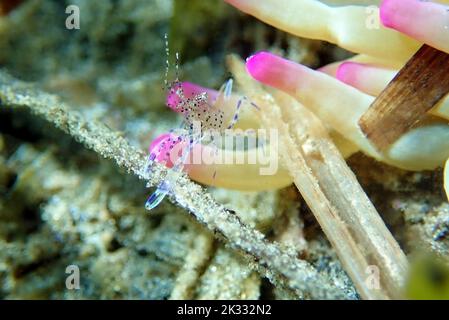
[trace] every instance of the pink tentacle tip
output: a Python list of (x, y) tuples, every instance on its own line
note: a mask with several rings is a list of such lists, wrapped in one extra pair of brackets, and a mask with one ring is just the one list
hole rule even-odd
[(345, 83), (352, 83), (355, 79), (357, 77), (357, 73), (358, 69), (362, 68), (364, 64), (361, 64), (353, 62), (343, 62), (338, 68), (336, 74), (336, 78), (341, 81)]
[(406, 2), (406, 0), (383, 0), (380, 7), (380, 19), (383, 25), (388, 28), (394, 28), (396, 24), (395, 22), (396, 20), (396, 12), (398, 8), (402, 6), (402, 1)]
[(180, 137), (170, 133), (166, 133), (159, 136), (153, 140), (149, 148), (150, 159), (156, 162), (163, 164), (169, 168), (173, 167), (174, 163), (173, 162), (173, 156), (172, 152), (175, 146), (183, 142), (180, 139)]
[(246, 62), (246, 68), (249, 74), (255, 79), (267, 85), (275, 87), (283, 86), (285, 77), (290, 74), (291, 68), (290, 69), (291, 62), (281, 57), (271, 53), (263, 51), (255, 54), (249, 57)]
[(276, 56), (268, 52), (263, 51), (258, 53), (257, 53), (247, 58), (246, 63), (246, 68), (249, 73), (253, 77), (257, 80), (263, 81), (263, 79), (265, 75), (267, 70), (267, 66), (271, 61)]
[(246, 62), (246, 68), (249, 74), (256, 80), (266, 85), (271, 86), (289, 93), (293, 93), (300, 78), (302, 78), (304, 71), (304, 66), (271, 53), (267, 52), (260, 52), (248, 58)]

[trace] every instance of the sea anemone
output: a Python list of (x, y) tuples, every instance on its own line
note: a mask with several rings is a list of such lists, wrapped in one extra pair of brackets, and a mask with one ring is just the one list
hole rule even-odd
[[(417, 171), (436, 168), (444, 163), (449, 156), (449, 96), (444, 97), (429, 113), (427, 118), (400, 138), (384, 152), (378, 151), (361, 131), (357, 121), (405, 63), (419, 48), (424, 43), (449, 53), (449, 13), (448, 0), (442, 0), (437, 3), (414, 0), (385, 0), (378, 9), (379, 1), (350, 1), (356, 4), (335, 6), (316, 0), (293, 1), (289, 0), (224, 0), (230, 4), (277, 28), (301, 37), (328, 41), (356, 53), (354, 57), (315, 70), (266, 52), (255, 54), (247, 60), (247, 69), (250, 75), (262, 83), (288, 93), (316, 114), (331, 130), (339, 135), (337, 146), (350, 143), (356, 146), (345, 157), (358, 149), (382, 162), (404, 169)], [(203, 164), (186, 168), (192, 178), (202, 183), (245, 190), (275, 189), (289, 184), (292, 180), (283, 169), (276, 176), (262, 178), (257, 172), (258, 166), (221, 166), (219, 169)], [(206, 92), (209, 100), (219, 104), (227, 118), (232, 117), (239, 95), (225, 101), (216, 101), (219, 92), (189, 83), (184, 83), (187, 96)], [(244, 110), (236, 127), (255, 128), (259, 126), (254, 110)], [(172, 93), (168, 98), (167, 105), (176, 111), (177, 99)], [(198, 145), (193, 152), (203, 152), (206, 147)]]
[(358, 126), (359, 119), (372, 103), (376, 99), (321, 72), (313, 70), (307, 67), (266, 52), (261, 52), (249, 58), (247, 62), (247, 70), (254, 78), (263, 83), (283, 91), (293, 96), (305, 106), (311, 110), (326, 123), (356, 145), (365, 153), (381, 161), (404, 169), (413, 170), (433, 169), (441, 165), (449, 156), (449, 128), (443, 119), (430, 119), (421, 125), (413, 129), (404, 135), (385, 152), (381, 153), (374, 148)]
[(289, 0), (225, 0), (229, 3), (241, 10), (256, 17), (265, 22), (289, 33), (302, 37), (329, 41), (358, 54), (348, 60), (331, 64), (317, 71), (265, 52), (259, 53), (249, 58), (247, 64), (247, 70), (256, 79), (265, 84), (286, 92), (293, 96), (316, 114), (327, 124), (357, 145), (360, 150), (383, 162), (408, 170), (433, 169), (444, 164), (449, 155), (449, 127), (447, 123), (449, 116), (449, 96), (445, 97), (429, 112), (429, 116), (416, 127), (405, 134), (387, 150), (381, 153), (374, 148), (359, 128), (358, 121), (361, 116), (404, 64), (423, 43), (445, 52), (449, 54), (449, 9), (447, 0), (435, 2), (412, 0), (386, 0), (377, 8), (378, 1), (364, 1), (357, 5), (331, 6), (316, 0), (293, 1)]

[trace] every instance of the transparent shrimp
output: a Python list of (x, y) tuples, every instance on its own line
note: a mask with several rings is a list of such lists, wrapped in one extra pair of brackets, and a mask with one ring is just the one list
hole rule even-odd
[[(170, 83), (167, 81), (170, 64), (169, 59), (168, 38), (165, 34), (166, 54), (167, 54), (165, 79), (165, 87), (168, 91), (170, 96), (176, 98), (166, 102), (167, 106), (181, 113), (183, 120), (179, 129), (170, 131), (175, 137), (162, 142), (159, 147), (151, 152), (147, 162), (146, 172), (148, 172), (153, 162), (158, 158), (158, 162), (162, 162), (173, 166), (169, 169), (165, 178), (157, 187), (154, 193), (149, 196), (145, 205), (146, 210), (150, 210), (157, 206), (167, 195), (173, 191), (173, 187), (182, 174), (186, 161), (195, 145), (203, 142), (215, 144), (213, 137), (205, 134), (205, 132), (216, 131), (223, 133), (225, 129), (232, 129), (237, 122), (242, 103), (248, 100), (245, 96), (238, 100), (235, 112), (227, 127), (225, 124), (224, 113), (220, 108), (224, 105), (229, 102), (232, 94), (233, 80), (229, 79), (220, 89), (216, 98), (211, 102), (207, 92), (199, 92), (195, 93), (191, 96), (186, 95), (182, 84), (179, 80), (179, 56), (176, 52), (176, 62), (175, 67), (176, 73), (176, 77), (174, 81)], [(181, 156), (173, 163), (170, 162), (171, 150), (180, 143), (185, 146), (181, 151)], [(201, 125), (201, 129), (198, 135), (194, 130), (195, 121)], [(256, 104), (251, 104), (257, 108)], [(210, 142), (206, 140), (210, 138)]]
[[(202, 133), (208, 130), (214, 130), (223, 131), (224, 127), (223, 122), (223, 112), (215, 106), (222, 100), (227, 101), (231, 95), (233, 82), (231, 78), (223, 85), (217, 98), (211, 106), (208, 102), (208, 98), (207, 93), (200, 93), (191, 98), (185, 97), (182, 87), (179, 82), (175, 82), (175, 87), (172, 88), (180, 98), (177, 106), (183, 116), (183, 121), (180, 132), (173, 130), (170, 132), (179, 134), (176, 139), (168, 138), (166, 142), (162, 142), (160, 147), (157, 150), (150, 154), (148, 166), (157, 158), (163, 161), (158, 162), (169, 162), (170, 152), (165, 151), (173, 149), (176, 144), (186, 142), (187, 147), (182, 151), (182, 155), (168, 172), (167, 176), (157, 187), (156, 191), (150, 195), (146, 202), (145, 207), (148, 211), (154, 208), (173, 190), (173, 186), (182, 174), (185, 162), (189, 156), (191, 151), (196, 144), (201, 143), (204, 139), (206, 135), (198, 135), (194, 133), (194, 122), (199, 121), (202, 126)], [(226, 128), (232, 128), (238, 120), (238, 112), (241, 104), (239, 101), (236, 112), (231, 122)], [(166, 152), (161, 157), (160, 152)]]

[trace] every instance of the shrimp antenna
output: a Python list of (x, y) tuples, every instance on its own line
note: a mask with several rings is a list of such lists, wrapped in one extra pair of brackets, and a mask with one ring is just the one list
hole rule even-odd
[(166, 66), (164, 82), (165, 88), (163, 89), (167, 89), (169, 85), (168, 84), (168, 77), (170, 65), (170, 60), (169, 62), (170, 54), (168, 38), (168, 34), (166, 32), (164, 35), (165, 43), (165, 45), (166, 61), (165, 60)]

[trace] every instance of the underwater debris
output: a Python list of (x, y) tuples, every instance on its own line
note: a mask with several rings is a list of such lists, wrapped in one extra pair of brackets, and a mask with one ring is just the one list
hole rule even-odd
[(370, 141), (380, 150), (384, 150), (425, 117), (427, 112), (435, 106), (449, 91), (449, 54), (425, 45), (414, 55), (380, 94), (366, 112), (359, 118), (359, 125)]

